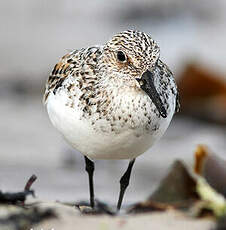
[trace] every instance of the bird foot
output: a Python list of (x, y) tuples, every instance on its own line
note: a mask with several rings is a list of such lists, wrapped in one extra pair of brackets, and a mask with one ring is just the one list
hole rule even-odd
[(116, 212), (115, 212), (106, 204), (97, 200), (95, 200), (95, 204), (94, 208), (91, 207), (89, 202), (85, 201), (81, 201), (76, 203), (75, 205), (79, 210), (82, 214), (93, 215), (107, 214), (108, 215), (116, 215)]

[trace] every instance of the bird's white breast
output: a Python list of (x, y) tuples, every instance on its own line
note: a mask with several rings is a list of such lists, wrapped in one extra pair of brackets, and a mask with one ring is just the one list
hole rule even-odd
[[(150, 131), (145, 129), (143, 125), (138, 125), (133, 128), (121, 128), (116, 132), (106, 131), (105, 127), (109, 125), (107, 121), (103, 118), (99, 119), (94, 125), (91, 124), (90, 119), (86, 119), (81, 116), (82, 112), (77, 104), (79, 103), (77, 98), (74, 101), (74, 107), (67, 106), (68, 95), (63, 90), (60, 93), (55, 95), (52, 93), (49, 97), (47, 103), (47, 109), (50, 119), (53, 124), (63, 135), (68, 142), (76, 149), (85, 155), (92, 159), (131, 159), (145, 152), (163, 135), (171, 120), (175, 109), (175, 98), (171, 98), (168, 116), (167, 119), (154, 117), (153, 128), (155, 124), (159, 126), (157, 130)], [(139, 116), (142, 120), (142, 113), (139, 112)], [(133, 115), (136, 115), (135, 111)]]

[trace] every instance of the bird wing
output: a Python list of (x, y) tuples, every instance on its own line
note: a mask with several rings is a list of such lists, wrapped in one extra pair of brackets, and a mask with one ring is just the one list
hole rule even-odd
[(69, 76), (74, 75), (78, 76), (79, 75), (83, 74), (83, 76), (88, 74), (84, 70), (84, 74), (83, 72), (84, 67), (83, 69), (84, 64), (89, 65), (89, 69), (93, 70), (94, 69), (97, 62), (97, 58), (101, 53), (101, 47), (95, 46), (94, 47), (84, 48), (83, 48), (79, 50), (75, 50), (63, 56), (59, 61), (54, 67), (52, 71), (47, 80), (46, 85), (45, 91), (43, 99), (43, 103), (46, 104), (46, 102), (50, 93), (52, 92), (55, 94), (58, 88), (62, 86), (63, 83)]
[(64, 81), (73, 70), (78, 63), (77, 57), (76, 59), (75, 57), (77, 52), (80, 52), (77, 50), (74, 51), (69, 53), (63, 56), (59, 61), (54, 67), (47, 80), (46, 85), (45, 91), (43, 99), (44, 104), (45, 104), (50, 93), (50, 92), (54, 92), (61, 86)]

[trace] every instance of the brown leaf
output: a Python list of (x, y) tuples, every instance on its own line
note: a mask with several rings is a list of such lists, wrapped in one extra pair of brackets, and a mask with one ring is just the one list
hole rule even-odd
[(226, 197), (226, 161), (210, 151), (207, 147), (203, 145), (199, 145), (196, 150), (195, 154), (194, 171), (198, 174), (205, 178), (209, 185), (213, 187), (216, 191), (220, 193)]
[(166, 203), (160, 203), (153, 201), (149, 200), (147, 201), (138, 203), (131, 207), (127, 212), (128, 213), (134, 213), (134, 214), (147, 212), (158, 211), (164, 211), (168, 209), (172, 209), (173, 207), (173, 206), (165, 204)]
[(206, 68), (202, 68), (196, 64), (192, 63), (186, 66), (184, 71), (178, 79), (178, 86), (180, 94), (181, 112), (190, 115), (216, 122), (222, 123), (226, 123), (226, 82), (223, 77), (217, 74)]

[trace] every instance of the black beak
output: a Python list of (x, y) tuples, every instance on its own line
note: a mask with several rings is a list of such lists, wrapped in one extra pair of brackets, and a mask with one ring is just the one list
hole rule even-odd
[(150, 98), (156, 107), (162, 117), (165, 118), (167, 117), (167, 113), (163, 103), (155, 87), (154, 82), (153, 74), (150, 71), (146, 70), (148, 71), (144, 72), (141, 78), (142, 79), (137, 79), (137, 80), (140, 84), (141, 89), (145, 92), (147, 93), (147, 94)]

